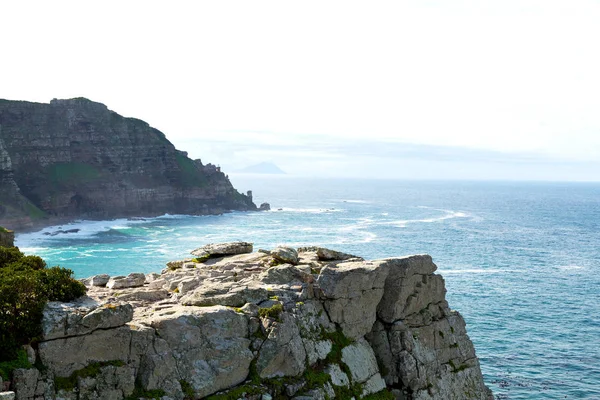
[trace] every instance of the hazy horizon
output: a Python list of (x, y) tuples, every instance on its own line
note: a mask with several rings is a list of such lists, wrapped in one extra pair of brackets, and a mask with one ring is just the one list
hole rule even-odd
[(100, 5), (70, 1), (55, 3), (32, 1), (5, 4), (0, 34), (12, 38), (3, 45), (6, 62), (0, 66), (0, 98), (44, 102), (57, 98), (87, 97), (122, 115), (141, 119), (165, 133), (178, 149), (187, 151), (191, 157), (222, 166), (227, 173), (261, 162), (273, 162), (290, 175), (398, 179), (600, 181), (600, 55), (593, 51), (600, 33), (600, 4), (593, 1), (510, 1), (494, 3), (462, 0), (450, 3), (438, 1), (412, 3), (380, 2), (366, 4), (307, 2), (291, 4), (272, 1), (217, 3), (183, 3), (168, 6), (153, 1), (105, 2)]

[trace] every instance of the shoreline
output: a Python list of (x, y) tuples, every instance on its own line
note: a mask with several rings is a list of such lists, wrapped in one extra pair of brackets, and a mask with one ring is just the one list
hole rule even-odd
[(156, 218), (167, 215), (201, 216), (215, 216), (235, 212), (252, 212), (263, 211), (258, 209), (256, 210), (216, 210), (213, 212), (198, 214), (172, 214), (167, 212), (160, 214), (151, 214), (145, 215), (133, 214), (120, 215), (104, 218), (91, 218), (83, 217), (79, 218), (63, 217), (53, 217), (41, 220), (37, 223), (25, 226), (23, 225), (14, 227), (6, 225), (2, 225), (7, 229), (13, 231), (16, 237), (21, 234), (39, 232), (47, 228), (58, 227), (64, 225), (86, 221), (94, 222), (105, 221), (112, 221), (122, 219), (132, 220), (141, 219), (147, 219)]

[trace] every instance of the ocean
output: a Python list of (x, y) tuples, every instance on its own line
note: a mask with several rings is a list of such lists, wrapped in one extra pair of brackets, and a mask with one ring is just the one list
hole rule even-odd
[[(273, 210), (269, 212), (232, 213), (216, 216), (167, 215), (155, 218), (105, 221), (81, 221), (36, 232), (17, 235), (16, 243), (25, 253), (41, 255), (49, 264), (71, 268), (79, 278), (101, 273), (121, 275), (131, 272), (159, 272), (167, 261), (188, 257), (190, 251), (207, 243), (242, 240), (254, 242), (256, 248), (268, 249), (280, 244), (292, 246), (319, 245), (372, 259), (426, 253), (431, 255), (445, 279), (449, 304), (464, 316), (469, 334), (475, 346), (486, 382), (499, 399), (600, 399), (600, 183), (459, 182), (317, 179), (271, 176), (231, 175), (234, 186), (243, 191), (253, 189), (256, 204), (268, 200)], [(80, 229), (75, 233), (54, 233), (60, 230)]]

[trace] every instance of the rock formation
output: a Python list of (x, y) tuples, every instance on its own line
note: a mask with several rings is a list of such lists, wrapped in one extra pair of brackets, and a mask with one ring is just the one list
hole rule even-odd
[(141, 120), (123, 117), (101, 104), (82, 98), (65, 100), (53, 100), (48, 104), (18, 101), (0, 100), (0, 224), (16, 229), (44, 224), (47, 219), (61, 220), (78, 218), (101, 219), (129, 216), (153, 216), (166, 213), (199, 214), (219, 213), (229, 210), (257, 210), (250, 197), (236, 191), (218, 167), (188, 158), (186, 153), (175, 149), (162, 133)]
[(5, 247), (14, 247), (14, 232), (5, 228), (0, 226), (0, 246)]
[(49, 303), (44, 311), (43, 335), (35, 350), (29, 349), (30, 356), (38, 368), (16, 370), (11, 385), (18, 399), (113, 399), (136, 398), (189, 399), (270, 399), (274, 398), (313, 399), (438, 399), (442, 400), (489, 399), (490, 393), (483, 382), (478, 360), (460, 314), (450, 309), (445, 299), (444, 281), (429, 256), (421, 255), (372, 261), (317, 247), (294, 249), (284, 247), (253, 253), (251, 244), (246, 242), (199, 248), (195, 252), (200, 257), (171, 262), (161, 274), (131, 274), (125, 277), (96, 276), (84, 280), (89, 289), (87, 296), (73, 303)]

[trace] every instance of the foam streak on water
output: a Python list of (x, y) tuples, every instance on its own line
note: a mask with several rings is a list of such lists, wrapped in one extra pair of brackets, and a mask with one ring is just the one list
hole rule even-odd
[[(137, 271), (145, 272), (160, 271), (167, 261), (188, 256), (190, 251), (206, 243), (239, 240), (253, 241), (256, 248), (270, 248), (282, 243), (294, 246), (321, 245), (370, 258), (379, 258), (419, 253), (430, 253), (446, 280), (450, 305), (461, 312), (467, 321), (469, 334), (475, 344), (487, 383), (501, 399), (600, 399), (600, 201), (600, 184), (528, 184), (455, 182), (451, 183), (379, 181), (270, 179), (253, 176), (251, 182), (233, 176), (234, 184), (241, 190), (253, 189), (256, 202), (269, 201), (274, 211), (258, 213), (232, 213), (219, 216), (165, 216), (147, 219), (103, 221), (82, 221), (17, 236), (17, 245), (27, 252), (40, 254), (52, 265), (58, 264), (73, 269), (79, 277), (102, 273), (114, 275)], [(48, 235), (59, 230), (80, 229), (75, 233)]]

